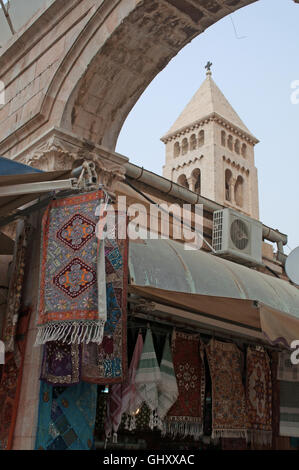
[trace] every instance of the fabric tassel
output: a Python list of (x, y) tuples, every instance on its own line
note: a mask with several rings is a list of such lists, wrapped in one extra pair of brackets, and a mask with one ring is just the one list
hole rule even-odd
[(162, 436), (169, 435), (173, 438), (179, 435), (184, 438), (190, 436), (194, 438), (194, 440), (198, 440), (203, 434), (203, 427), (201, 423), (196, 422), (196, 423), (192, 422), (164, 421), (163, 424)]
[(248, 430), (247, 433), (247, 442), (255, 445), (271, 447), (272, 445), (272, 440), (273, 434), (272, 436), (272, 431), (251, 430), (250, 430)]
[(225, 438), (243, 438), (247, 440), (247, 431), (242, 429), (232, 430), (234, 429), (217, 429), (212, 431), (212, 439)]
[(42, 345), (48, 342), (59, 341), (63, 343), (67, 342), (69, 344), (79, 344), (92, 342), (100, 345), (103, 341), (105, 321), (101, 320), (99, 321), (72, 322), (68, 324), (54, 323), (50, 325), (43, 326), (38, 328), (35, 345), (36, 346)]

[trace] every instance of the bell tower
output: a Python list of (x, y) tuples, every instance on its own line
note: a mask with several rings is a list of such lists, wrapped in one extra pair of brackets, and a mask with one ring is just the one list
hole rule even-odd
[(259, 142), (248, 129), (217, 86), (212, 77), (211, 67), (212, 65), (209, 61), (206, 67), (206, 79), (168, 132), (161, 138), (166, 148), (166, 158), (163, 170), (163, 176), (201, 195), (225, 206), (230, 207), (256, 219), (259, 219), (258, 183), (257, 170), (255, 166), (254, 146)]

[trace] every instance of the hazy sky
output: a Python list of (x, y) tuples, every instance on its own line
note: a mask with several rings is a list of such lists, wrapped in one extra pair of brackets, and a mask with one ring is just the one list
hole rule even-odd
[[(256, 164), (259, 174), (260, 217), (264, 223), (289, 235), (289, 246), (293, 249), (299, 245), (299, 213), (298, 209), (299, 187), (299, 106), (291, 103), (291, 83), (299, 78), (299, 5), (290, 0), (259, 0), (258, 2), (242, 9), (230, 16), (226, 17), (208, 29), (183, 49), (154, 80), (139, 100), (124, 125), (117, 146), (117, 151), (129, 157), (131, 161), (161, 175), (165, 157), (164, 145), (159, 138), (167, 131), (202, 83), (205, 78), (204, 66), (209, 59), (213, 62), (213, 78), (219, 87), (250, 130), (261, 141), (255, 148)], [(236, 36), (233, 23), (237, 32)]]

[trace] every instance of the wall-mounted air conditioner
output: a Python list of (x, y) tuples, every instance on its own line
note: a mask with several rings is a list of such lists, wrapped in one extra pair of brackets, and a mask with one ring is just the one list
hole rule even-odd
[(216, 255), (235, 261), (250, 265), (258, 265), (262, 264), (262, 223), (256, 220), (246, 216), (231, 209), (227, 208), (219, 211), (215, 211), (213, 215), (213, 237), (212, 244)]

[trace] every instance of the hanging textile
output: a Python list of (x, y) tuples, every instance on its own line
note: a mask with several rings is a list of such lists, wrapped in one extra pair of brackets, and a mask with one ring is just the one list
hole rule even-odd
[(66, 387), (53, 387), (44, 382), (41, 382), (36, 443), (35, 450), (89, 450), (93, 448), (94, 444), (94, 431), (96, 415), (97, 393), (97, 386), (95, 385), (82, 382), (77, 385)]
[(210, 370), (212, 385), (212, 438), (224, 437), (225, 438), (246, 438), (246, 427), (247, 423), (244, 388), (242, 382), (242, 377), (241, 373), (242, 367), (242, 354), (235, 344), (222, 342), (212, 339), (206, 347), (206, 351)]
[(271, 447), (272, 443), (272, 387), (270, 361), (267, 352), (261, 347), (253, 348), (248, 346), (247, 350), (246, 371), (246, 404), (248, 420), (248, 425), (247, 434), (248, 442), (252, 442), (254, 445)]
[(78, 384), (81, 378), (81, 345), (73, 343), (69, 344), (56, 341), (54, 342), (49, 342), (44, 345), (44, 348), (40, 380), (44, 381), (53, 386), (68, 386)]
[(299, 383), (297, 382), (280, 381), (280, 428), (279, 432), (280, 436), (299, 437)]
[(117, 434), (119, 426), (121, 421), (122, 415), (122, 384), (112, 384), (109, 389), (109, 397), (108, 397), (106, 410), (105, 431), (106, 441), (110, 438), (113, 432), (113, 443), (117, 443)]
[(10, 279), (5, 320), (3, 335), (3, 340), (5, 344), (5, 352), (14, 352), (16, 329), (21, 300), (23, 281), (24, 281), (25, 265), (26, 251), (30, 228), (25, 222), (16, 243), (16, 250), (14, 256), (11, 279)]
[(299, 382), (299, 365), (292, 364), (291, 359), (291, 353), (293, 353), (289, 350), (284, 350), (279, 353), (279, 354), (277, 374), (277, 379), (282, 381), (295, 382)]
[(122, 398), (122, 413), (135, 414), (140, 407), (142, 402), (140, 397), (138, 394), (135, 379), (136, 381), (136, 375), (139, 363), (143, 349), (143, 338), (141, 332), (139, 332), (136, 344), (134, 350), (128, 373), (128, 379), (124, 386)]
[(142, 352), (143, 346), (143, 340), (141, 332), (139, 332), (137, 340), (128, 372), (128, 376), (126, 380), (123, 384), (114, 384), (110, 386), (110, 391), (107, 403), (107, 417), (105, 423), (105, 432), (107, 440), (110, 437), (113, 431), (113, 439), (116, 443), (118, 429), (120, 425), (123, 414), (127, 412), (130, 424), (128, 425), (130, 430), (135, 429), (135, 415), (137, 410), (141, 407), (142, 401), (141, 397), (138, 395), (135, 382), (136, 375), (138, 366)]
[(162, 360), (160, 365), (161, 379), (158, 390), (159, 393), (158, 398), (158, 403), (157, 414), (161, 421), (165, 418), (166, 414), (176, 401), (178, 397), (179, 393), (174, 367), (170, 345), (168, 335), (166, 338), (162, 356)]
[(205, 371), (203, 357), (203, 352), (200, 346), (199, 335), (191, 335), (174, 331), (172, 339), (172, 352), (174, 367), (179, 393), (178, 398), (167, 414), (163, 423), (163, 435), (169, 434), (173, 437), (178, 436), (186, 437), (191, 436), (197, 441), (202, 434), (203, 430), (203, 412), (205, 392)]
[(101, 256), (97, 256), (103, 242), (96, 237), (97, 209), (105, 194), (101, 191), (73, 196), (65, 199), (52, 201), (44, 215), (42, 225), (42, 241), (38, 329), (36, 344), (43, 344), (50, 341), (58, 341), (76, 343), (87, 343), (91, 341), (99, 344), (102, 342), (104, 326), (106, 321), (106, 308), (99, 312), (98, 305), (99, 291), (98, 293), (97, 270), (102, 271), (97, 262), (98, 258), (104, 262)]
[(152, 333), (149, 327), (147, 329), (146, 336), (135, 379), (137, 392), (143, 402), (147, 404), (151, 411), (150, 428), (153, 429), (157, 423), (156, 411), (158, 406), (158, 388), (161, 381), (161, 374), (154, 347)]
[(279, 435), (280, 413), (280, 389), (279, 382), (277, 378), (278, 366), (278, 352), (274, 350), (271, 354), (271, 367), (272, 389), (272, 449), (275, 450), (277, 449), (277, 440)]
[[(93, 383), (102, 384), (109, 384), (123, 382), (126, 375), (127, 363), (126, 338), (126, 325), (127, 317), (126, 313), (128, 272), (127, 267), (128, 247), (128, 243), (127, 239), (105, 239), (106, 292), (107, 304), (107, 320), (105, 324), (102, 344), (99, 347), (96, 343), (83, 344), (82, 363), (82, 380)], [(121, 218), (125, 220), (123, 216), (118, 213), (116, 223), (119, 228)]]
[(31, 312), (30, 308), (21, 310), (19, 316), (16, 328), (15, 343), (15, 352), (6, 354), (0, 382), (0, 450), (12, 450), (13, 438), (15, 427), (21, 389), (25, 351), (27, 335)]

